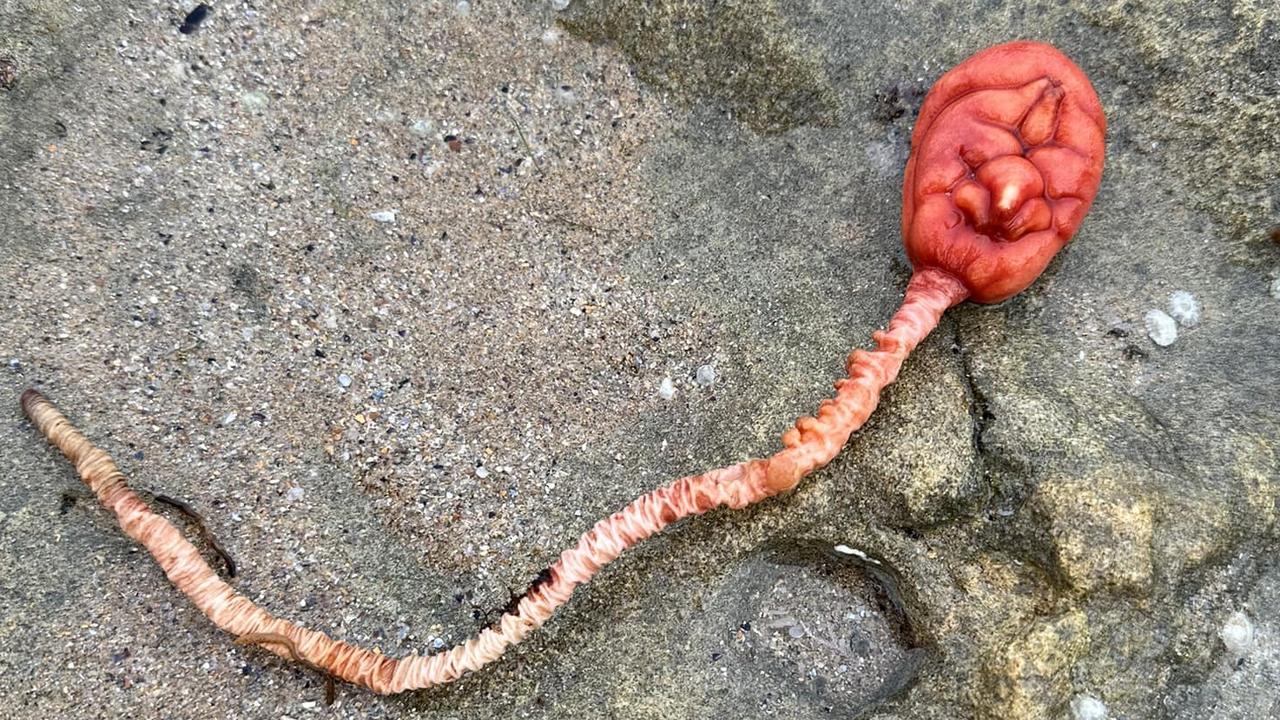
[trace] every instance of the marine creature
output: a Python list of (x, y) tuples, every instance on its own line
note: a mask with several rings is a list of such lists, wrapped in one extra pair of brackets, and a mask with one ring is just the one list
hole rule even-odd
[(719, 507), (742, 508), (794, 488), (801, 479), (830, 462), (877, 406), (882, 389), (894, 381), (909, 353), (935, 328), (945, 310), (966, 300), (995, 304), (1027, 288), (1078, 229), (1098, 189), (1103, 169), (1105, 121), (1099, 101), (1085, 74), (1057, 49), (1042, 43), (1019, 41), (984, 49), (942, 76), (926, 97), (915, 127), (903, 190), (902, 234), (914, 270), (901, 306), (884, 330), (873, 333), (875, 349), (854, 351), (848, 359), (846, 376), (813, 417), (802, 417), (782, 436), (783, 449), (772, 455), (685, 477), (643, 496), (593, 526), (491, 625), (469, 641), (435, 654), (393, 658), (337, 640), (269, 613), (222, 580), (175, 526), (155, 512), (129, 487), (116, 465), (35, 389), (24, 392), (21, 406), (41, 433), (64, 453), (103, 505), (113, 511), (125, 533), (146, 547), (171, 580), (217, 627), (287, 658), (380, 693), (394, 693), (448, 683), (491, 662), (543, 624), (585, 582), (624, 551), (682, 518)]

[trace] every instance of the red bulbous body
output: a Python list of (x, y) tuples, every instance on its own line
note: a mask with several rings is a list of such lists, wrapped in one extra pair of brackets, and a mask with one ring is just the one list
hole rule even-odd
[(943, 75), (928, 93), (916, 123), (904, 181), (902, 227), (907, 254), (916, 271), (936, 268), (963, 283), (972, 301), (997, 303), (1028, 287), (1079, 227), (1097, 192), (1103, 170), (1105, 120), (1099, 99), (1084, 72), (1055, 47), (1041, 43), (1018, 40), (981, 51)]

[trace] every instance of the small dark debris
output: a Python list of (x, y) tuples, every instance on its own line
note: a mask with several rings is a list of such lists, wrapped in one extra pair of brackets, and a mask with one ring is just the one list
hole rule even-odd
[(172, 138), (172, 132), (161, 128), (155, 128), (151, 133), (149, 137), (141, 141), (140, 146), (140, 150), (164, 154), (168, 148), (168, 144)]
[(444, 135), (444, 141), (450, 150), (456, 153), (460, 153), (463, 145), (463, 143), (456, 135)]
[(116, 663), (122, 662), (130, 657), (131, 653), (127, 647), (121, 650), (116, 652), (111, 655), (111, 660)]
[(714, 652), (716, 653), (711, 653), (710, 657), (713, 662), (719, 660), (722, 656), (722, 654), (718, 652)]
[(1271, 241), (1276, 244), (1280, 245), (1280, 225), (1277, 225), (1270, 228), (1268, 235)]
[(75, 504), (79, 498), (73, 493), (69, 491), (63, 491), (59, 497), (59, 515), (65, 515)]
[(207, 4), (201, 3), (188, 13), (179, 29), (180, 33), (189, 35), (195, 32), (208, 15), (211, 9)]
[(156, 501), (174, 508), (193, 524), (206, 542), (221, 559), (225, 567), (228, 576), (234, 578), (237, 574), (237, 566), (233, 557), (223, 548), (209, 529), (202, 516), (192, 506), (185, 502), (163, 494), (155, 493), (150, 493), (152, 498)]
[(1137, 360), (1146, 359), (1148, 356), (1148, 352), (1144, 349), (1136, 345), (1130, 344), (1124, 348), (1123, 353), (1127, 360)]
[(886, 85), (876, 92), (874, 98), (873, 117), (883, 123), (889, 123), (899, 118), (909, 114), (913, 116), (918, 112), (923, 100), (925, 92), (924, 88), (921, 84), (909, 81), (897, 81)]
[(0, 55), (0, 90), (10, 90), (15, 86), (18, 76), (17, 61), (12, 55)]

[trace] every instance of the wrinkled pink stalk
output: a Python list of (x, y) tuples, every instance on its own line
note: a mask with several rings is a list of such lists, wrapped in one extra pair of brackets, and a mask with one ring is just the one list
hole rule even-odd
[(498, 622), (464, 643), (436, 655), (394, 658), (340, 641), (270, 614), (224, 582), (176, 527), (155, 512), (130, 488), (110, 457), (90, 443), (50, 402), (32, 389), (23, 394), (22, 406), (39, 430), (65, 454), (105, 507), (113, 511), (125, 533), (146, 547), (174, 585), (222, 630), (340, 678), (380, 693), (394, 693), (448, 683), (497, 659), (506, 650), (543, 624), (572, 594), (573, 590), (630, 547), (680, 519), (719, 507), (741, 508), (794, 487), (801, 478), (829, 462), (876, 407), (882, 388), (894, 381), (906, 356), (936, 325), (944, 310), (966, 298), (962, 284), (942, 272), (926, 270), (913, 276), (902, 305), (885, 331), (875, 333), (876, 350), (853, 352), (848, 361), (849, 377), (836, 383), (837, 396), (822, 403), (816, 417), (801, 418), (783, 437), (785, 449), (768, 458), (752, 460), (677, 480), (632, 502), (620, 511), (600, 521), (549, 568), (544, 581), (537, 583)]

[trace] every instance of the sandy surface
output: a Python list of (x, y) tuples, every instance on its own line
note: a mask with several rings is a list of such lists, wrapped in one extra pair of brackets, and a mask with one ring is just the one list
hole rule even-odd
[[(1117, 3), (1015, 4), (692, 2), (546, 4), (545, 2), (219, 3), (193, 34), (178, 32), (189, 5), (0, 1), (0, 400), (13, 400), (0, 419), (0, 704), (11, 717), (855, 717), (1066, 717), (1072, 697), (1099, 697), (1117, 718), (1273, 717), (1277, 702), (1276, 517), (1280, 334), (1280, 249), (1266, 233), (1278, 220), (1278, 10), (1267, 2), (1173, 10)], [(997, 308), (957, 308), (912, 360), (880, 411), (839, 460), (789, 497), (683, 524), (612, 566), (525, 646), (456, 686), (387, 699), (348, 687), (326, 708), (323, 680), (215, 631), (79, 488), (72, 469), (35, 434), (16, 407), (23, 388), (40, 387), (121, 464), (136, 485), (191, 502), (239, 562), (238, 589), (278, 613), (391, 654), (432, 650), (470, 636), (599, 516), (677, 476), (773, 450), (778, 434), (825, 396), (847, 353), (890, 317), (909, 273), (897, 239), (901, 169), (918, 100), (938, 74), (985, 44), (1027, 35), (1059, 44), (1091, 74), (1110, 117), (1108, 171), (1095, 208), (1071, 247), (1027, 293)], [(1203, 318), (1165, 349), (1147, 339), (1142, 318), (1177, 289), (1196, 295)], [(1256, 642), (1237, 658), (1218, 635), (1235, 611), (1257, 624)], [(861, 548), (883, 563), (870, 573), (833, 546)]]

